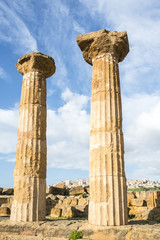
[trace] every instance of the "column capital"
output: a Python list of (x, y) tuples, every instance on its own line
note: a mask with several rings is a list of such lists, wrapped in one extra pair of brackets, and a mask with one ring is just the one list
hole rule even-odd
[(39, 52), (34, 52), (23, 55), (20, 59), (19, 57), (19, 59), (17, 63), (16, 62), (16, 67), (19, 73), (20, 73), (23, 75), (30, 72), (39, 72), (41, 73), (47, 78), (51, 76), (55, 73), (55, 68), (56, 70), (54, 59), (51, 57), (47, 55), (43, 54)]
[(128, 33), (124, 32), (108, 31), (104, 29), (98, 31), (85, 34), (77, 36), (77, 42), (83, 54), (85, 61), (91, 65), (92, 65), (92, 60), (98, 57), (99, 56), (109, 53), (114, 56), (117, 60), (119, 62), (123, 61), (123, 60), (129, 51), (129, 46), (127, 34)]

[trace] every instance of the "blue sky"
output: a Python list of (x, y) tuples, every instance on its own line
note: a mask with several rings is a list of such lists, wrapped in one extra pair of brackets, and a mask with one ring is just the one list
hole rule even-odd
[(91, 93), (92, 67), (85, 62), (76, 42), (77, 35), (103, 29), (121, 31), (127, 31), (131, 50), (123, 62), (119, 64), (123, 109), (123, 126), (125, 145), (125, 162), (127, 179), (141, 179), (147, 177), (153, 180), (160, 179), (160, 62), (160, 0), (153, 0), (111, 0), (26, 0), (0, 0), (0, 7), (0, 131), (0, 187), (12, 187), (15, 158), (18, 122), (18, 116), (22, 82), (22, 77), (15, 68), (15, 62), (24, 54), (35, 51), (39, 51), (53, 57), (56, 64), (56, 72), (51, 78), (47, 79), (47, 103), (48, 107), (47, 124), (48, 165), (47, 174), (47, 184), (52, 184), (67, 179), (88, 178), (89, 148), (90, 97)]

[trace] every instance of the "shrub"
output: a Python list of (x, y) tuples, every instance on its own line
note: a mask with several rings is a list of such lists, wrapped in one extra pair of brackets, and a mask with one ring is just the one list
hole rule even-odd
[(82, 232), (78, 231), (73, 231), (72, 233), (71, 231), (70, 238), (71, 239), (76, 240), (77, 239), (81, 239), (82, 237)]

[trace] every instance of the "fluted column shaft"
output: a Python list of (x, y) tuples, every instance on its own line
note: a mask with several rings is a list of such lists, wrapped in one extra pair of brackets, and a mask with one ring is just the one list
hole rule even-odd
[(122, 62), (129, 50), (128, 38), (126, 32), (108, 31), (104, 29), (99, 31), (77, 36), (77, 42), (87, 63), (93, 65), (92, 84), (91, 111), (90, 142), (90, 162), (89, 166), (90, 190), (89, 215), (89, 223), (96, 225), (103, 225), (107, 226), (120, 225), (125, 225), (127, 222), (127, 204), (126, 181), (124, 169), (124, 148), (122, 128), (122, 112), (118, 62)]
[(117, 59), (112, 54), (109, 53), (100, 55), (93, 60), (92, 88), (91, 107), (90, 145), (90, 192), (89, 215), (89, 222), (98, 225), (123, 225), (127, 223), (126, 180), (124, 170), (124, 160), (123, 156), (124, 152), (122, 125), (122, 117), (121, 100), (119, 76), (118, 63)]
[[(11, 220), (16, 221), (35, 221), (44, 220), (46, 213), (46, 144), (46, 77), (43, 71), (38, 68), (34, 69), (32, 68), (28, 72), (23, 71), (23, 80), (21, 97), (19, 117), (18, 130), (18, 137), (16, 155), (16, 160), (14, 174), (14, 201), (12, 205), (11, 216)], [(29, 60), (28, 64), (30, 65), (30, 62), (34, 62), (36, 57), (40, 62), (41, 60), (40, 58), (42, 54), (37, 54), (35, 53), (32, 60)], [(26, 63), (28, 61), (26, 57), (25, 59)], [(23, 66), (23, 60), (22, 63)]]

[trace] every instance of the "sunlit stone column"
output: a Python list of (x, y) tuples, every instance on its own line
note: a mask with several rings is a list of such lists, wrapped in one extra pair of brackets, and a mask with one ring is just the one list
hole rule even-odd
[(122, 127), (122, 112), (118, 62), (121, 62), (127, 54), (129, 50), (129, 46), (126, 32), (111, 32), (103, 30), (91, 33), (77, 36), (77, 42), (83, 53), (83, 57), (89, 64), (93, 65), (92, 84), (91, 111), (90, 140), (90, 192), (89, 215), (89, 223), (97, 225), (123, 225), (127, 224), (127, 204), (126, 181), (124, 169), (124, 149)]
[(23, 75), (23, 79), (18, 126), (18, 137), (16, 155), (16, 160), (14, 174), (14, 199), (11, 211), (11, 220), (16, 221), (35, 221), (44, 220), (46, 212), (46, 78), (50, 77), (55, 71), (55, 62), (51, 57), (38, 52), (27, 54), (21, 57), (16, 65), (18, 71)]

